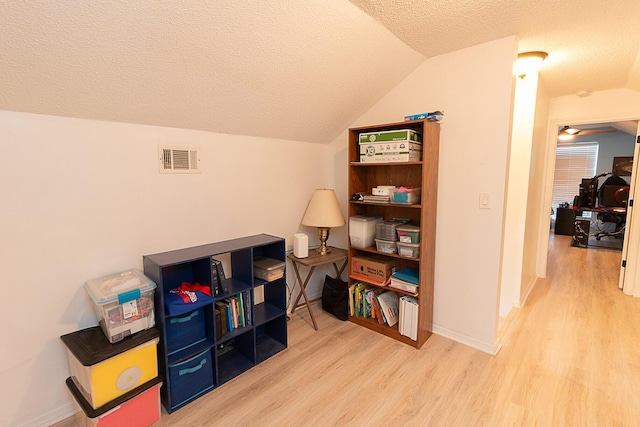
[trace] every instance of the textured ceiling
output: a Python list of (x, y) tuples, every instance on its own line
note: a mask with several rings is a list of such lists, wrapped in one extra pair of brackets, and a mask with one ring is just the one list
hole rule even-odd
[[(345, 128), (424, 60), (423, 56), (404, 44), (381, 25), (346, 0), (297, 1), (231, 0), (199, 1), (117, 0), (0, 0), (0, 109), (137, 123), (316, 142), (327, 142)], [(371, 68), (370, 59), (378, 55), (387, 58)]]
[(640, 19), (640, 1), (620, 0), (615, 2), (538, 0), (449, 1), (319, 0), (292, 1), (232, 0), (166, 2), (155, 0), (0, 0), (0, 109), (94, 119), (136, 123), (315, 142), (329, 142), (427, 58), (515, 34), (520, 39), (520, 50), (545, 50), (550, 54), (540, 74), (552, 97), (586, 89), (593, 91), (626, 86), (640, 91), (640, 30), (635, 29)]
[(545, 50), (549, 55), (540, 71), (540, 78), (552, 97), (570, 94), (585, 90), (594, 91), (625, 87), (640, 91), (640, 0), (619, 0), (612, 2), (597, 0), (476, 0), (443, 0), (436, 2), (419, 0), (397, 1), (373, 0), (352, 0), (350, 1), (375, 18), (407, 44), (428, 57), (434, 56), (511, 35), (518, 35), (520, 52)]

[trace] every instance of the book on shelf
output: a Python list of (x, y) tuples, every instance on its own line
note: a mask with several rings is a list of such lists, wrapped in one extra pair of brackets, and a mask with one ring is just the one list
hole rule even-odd
[(222, 320), (221, 313), (220, 309), (216, 308), (215, 309), (215, 323), (216, 339), (220, 339), (223, 336), (222, 331)]
[(223, 283), (225, 276), (224, 270), (221, 262), (211, 257), (212, 269), (212, 287), (215, 296), (220, 295), (226, 292), (228, 290), (224, 287)]
[[(237, 328), (243, 328), (252, 324), (251, 297), (251, 290), (246, 290), (233, 296), (215, 302), (216, 310), (220, 312), (220, 328), (221, 326), (220, 336), (223, 336)], [(216, 321), (218, 324), (218, 319), (216, 316)]]
[(243, 295), (244, 294), (240, 293), (234, 297), (236, 301), (237, 305), (237, 309), (238, 313), (237, 312), (239, 328), (240, 327), (245, 327), (246, 325), (246, 321), (244, 311)]
[(227, 298), (224, 302), (226, 306), (227, 316), (227, 325), (229, 332), (231, 332), (235, 329), (234, 325), (233, 316), (232, 303)]
[(379, 195), (365, 194), (362, 201), (370, 203), (389, 203), (390, 201), (390, 197), (389, 195), (383, 196), (385, 195)]
[(408, 337), (414, 340), (417, 340), (418, 319), (418, 300), (414, 297), (405, 295), (399, 298), (399, 330), (400, 334)]
[(380, 324), (392, 326), (398, 323), (398, 296), (395, 292), (388, 289), (370, 285), (365, 282), (356, 282), (349, 289), (349, 300), (350, 314), (353, 316), (374, 319)]
[(398, 322), (399, 308), (399, 299), (397, 294), (393, 291), (388, 290), (384, 292), (377, 295), (377, 299), (378, 303), (386, 324), (390, 326), (394, 326)]
[(414, 268), (405, 268), (393, 273), (390, 278), (389, 287), (404, 291), (412, 294), (417, 295), (419, 286), (419, 281), (418, 270)]
[[(220, 319), (219, 323), (220, 327), (220, 337), (224, 336), (229, 333), (228, 325), (227, 306), (223, 301), (216, 301), (215, 305), (217, 310), (220, 314)], [(216, 322), (218, 318), (216, 315)]]
[(252, 315), (251, 306), (252, 308), (251, 299), (251, 293), (248, 289), (242, 292), (243, 298), (245, 322), (246, 325), (252, 325)]

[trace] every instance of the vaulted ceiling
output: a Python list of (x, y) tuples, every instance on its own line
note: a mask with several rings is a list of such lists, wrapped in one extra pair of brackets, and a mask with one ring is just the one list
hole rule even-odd
[(519, 38), (519, 51), (544, 50), (550, 54), (539, 75), (551, 96), (624, 87), (640, 90), (640, 1), (620, 0), (615, 2), (538, 0), (436, 1), (335, 0), (279, 1), (249, 0), (238, 2), (232, 0), (163, 2), (155, 0), (0, 1), (0, 109), (27, 112), (317, 142), (329, 142), (427, 58), (515, 34)]

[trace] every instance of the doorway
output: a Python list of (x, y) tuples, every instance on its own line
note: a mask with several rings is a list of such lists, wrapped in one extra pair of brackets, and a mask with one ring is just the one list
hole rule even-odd
[[(579, 123), (551, 123), (549, 134), (550, 141), (555, 138), (553, 169), (548, 173), (547, 180), (553, 182), (549, 199), (552, 205), (549, 231), (552, 235), (557, 233), (558, 227), (563, 230), (560, 234), (571, 234), (570, 244), (583, 243), (586, 250), (596, 249), (616, 250), (620, 252), (620, 258), (626, 251), (624, 245), (627, 233), (626, 224), (630, 224), (631, 208), (627, 211), (626, 202), (616, 205), (603, 196), (603, 190), (611, 189), (609, 185), (603, 185), (605, 181), (615, 176), (627, 183), (627, 195), (634, 177), (632, 173), (637, 162), (636, 135), (638, 128), (638, 120)], [(564, 189), (565, 195), (559, 198), (555, 192), (562, 192), (562, 185), (558, 185), (558, 176), (562, 177), (564, 172), (557, 169), (563, 167), (561, 161), (556, 162), (555, 157), (561, 150), (570, 151), (576, 146), (576, 152), (580, 152), (580, 147), (587, 147), (597, 145), (596, 160), (592, 170), (593, 174), (584, 171), (584, 179), (577, 179), (571, 190)], [(561, 221), (567, 221), (567, 211), (584, 217), (589, 228), (586, 240), (577, 243), (572, 233), (567, 233), (563, 224), (559, 224), (557, 214), (561, 212)], [(592, 209), (581, 210), (575, 209), (574, 204), (579, 207), (590, 204)], [(546, 235), (544, 249), (548, 251), (550, 236)], [(563, 198), (569, 199), (560, 208), (558, 200)], [(542, 259), (545, 273), (547, 260), (545, 255)], [(568, 136), (570, 137), (558, 141), (558, 136)], [(589, 181), (593, 186), (588, 190), (582, 187), (588, 187)], [(571, 192), (575, 192), (574, 196), (569, 198)]]

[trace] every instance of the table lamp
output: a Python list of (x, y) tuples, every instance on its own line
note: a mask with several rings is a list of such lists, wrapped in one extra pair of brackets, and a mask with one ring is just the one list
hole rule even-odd
[(303, 217), (302, 221), (302, 225), (316, 227), (318, 228), (318, 235), (320, 242), (320, 247), (316, 249), (318, 254), (325, 255), (331, 251), (326, 245), (329, 235), (330, 228), (342, 226), (346, 224), (344, 217), (340, 209), (337, 198), (333, 189), (317, 189), (314, 192)]

